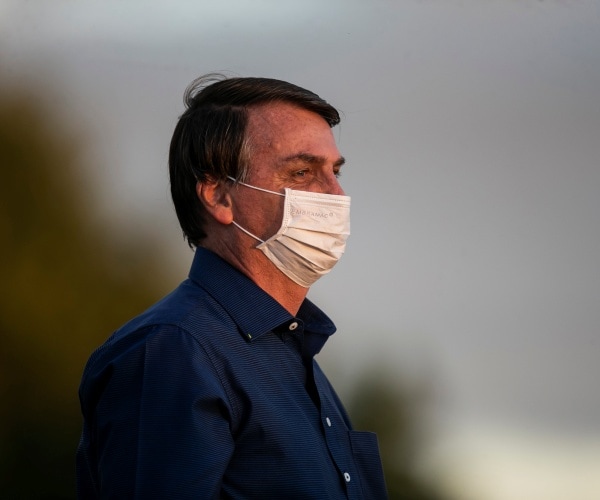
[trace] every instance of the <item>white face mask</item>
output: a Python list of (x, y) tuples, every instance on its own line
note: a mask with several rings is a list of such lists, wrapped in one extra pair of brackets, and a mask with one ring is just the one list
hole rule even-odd
[(297, 284), (308, 288), (320, 277), (330, 271), (344, 252), (347, 238), (350, 233), (350, 196), (344, 196), (293, 190), (286, 188), (284, 194), (238, 182), (246, 187), (285, 197), (282, 225), (276, 234), (264, 241), (242, 227), (234, 221), (234, 225), (261, 243), (257, 246), (276, 267)]

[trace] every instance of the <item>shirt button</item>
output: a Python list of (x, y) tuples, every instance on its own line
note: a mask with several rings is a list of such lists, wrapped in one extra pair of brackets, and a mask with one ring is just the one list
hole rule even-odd
[(350, 474), (347, 472), (344, 473), (344, 478), (347, 483), (349, 483), (351, 480)]
[(298, 327), (298, 323), (294, 321), (295, 322), (292, 322), (289, 326), (289, 330), (293, 331), (294, 330)]
[(325, 419), (328, 426), (329, 427), (331, 427), (332, 424), (329, 418), (330, 417), (326, 417), (326, 419)]

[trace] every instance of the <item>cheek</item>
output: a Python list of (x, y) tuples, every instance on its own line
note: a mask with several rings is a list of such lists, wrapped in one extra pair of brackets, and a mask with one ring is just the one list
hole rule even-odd
[(267, 233), (266, 236), (269, 237), (276, 233), (281, 226), (282, 222), (284, 206), (284, 199), (282, 196), (280, 199), (276, 200), (269, 204), (269, 208), (264, 211), (264, 226), (263, 230)]
[[(236, 222), (242, 225), (248, 230), (260, 238), (264, 240), (269, 238), (277, 232), (281, 226), (284, 206), (284, 198), (264, 193), (257, 193), (257, 196), (248, 197), (243, 204), (238, 205), (238, 209), (235, 214), (235, 218)], [(272, 197), (277, 199), (269, 199)]]

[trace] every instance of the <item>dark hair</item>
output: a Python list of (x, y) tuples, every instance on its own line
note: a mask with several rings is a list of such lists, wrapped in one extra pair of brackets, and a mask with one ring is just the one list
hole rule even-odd
[(249, 153), (246, 140), (247, 112), (253, 106), (276, 102), (286, 102), (316, 113), (325, 119), (331, 128), (340, 122), (338, 111), (314, 93), (285, 81), (266, 78), (228, 78), (219, 74), (209, 74), (195, 80), (189, 85), (184, 94), (185, 111), (179, 118), (170, 144), (169, 157), (169, 167), (172, 199), (184, 235), (190, 246), (197, 246), (206, 236), (204, 228), (205, 210), (196, 193), (196, 183), (208, 180), (224, 180), (229, 176), (236, 178), (243, 176), (247, 167)]

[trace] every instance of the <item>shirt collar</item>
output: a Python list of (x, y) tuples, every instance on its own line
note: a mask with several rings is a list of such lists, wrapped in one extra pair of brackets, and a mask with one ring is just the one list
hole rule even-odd
[[(191, 280), (203, 288), (217, 301), (224, 307), (239, 327), (242, 334), (251, 341), (268, 332), (272, 331), (284, 323), (290, 323), (293, 319), (300, 319), (304, 325), (304, 333), (305, 341), (315, 345), (310, 349), (315, 354), (322, 348), (328, 337), (336, 331), (336, 327), (326, 314), (322, 311), (308, 299), (304, 300), (295, 318), (272, 297), (260, 288), (254, 282), (211, 251), (197, 246), (189, 276)], [(310, 341), (311, 333), (317, 336)]]

